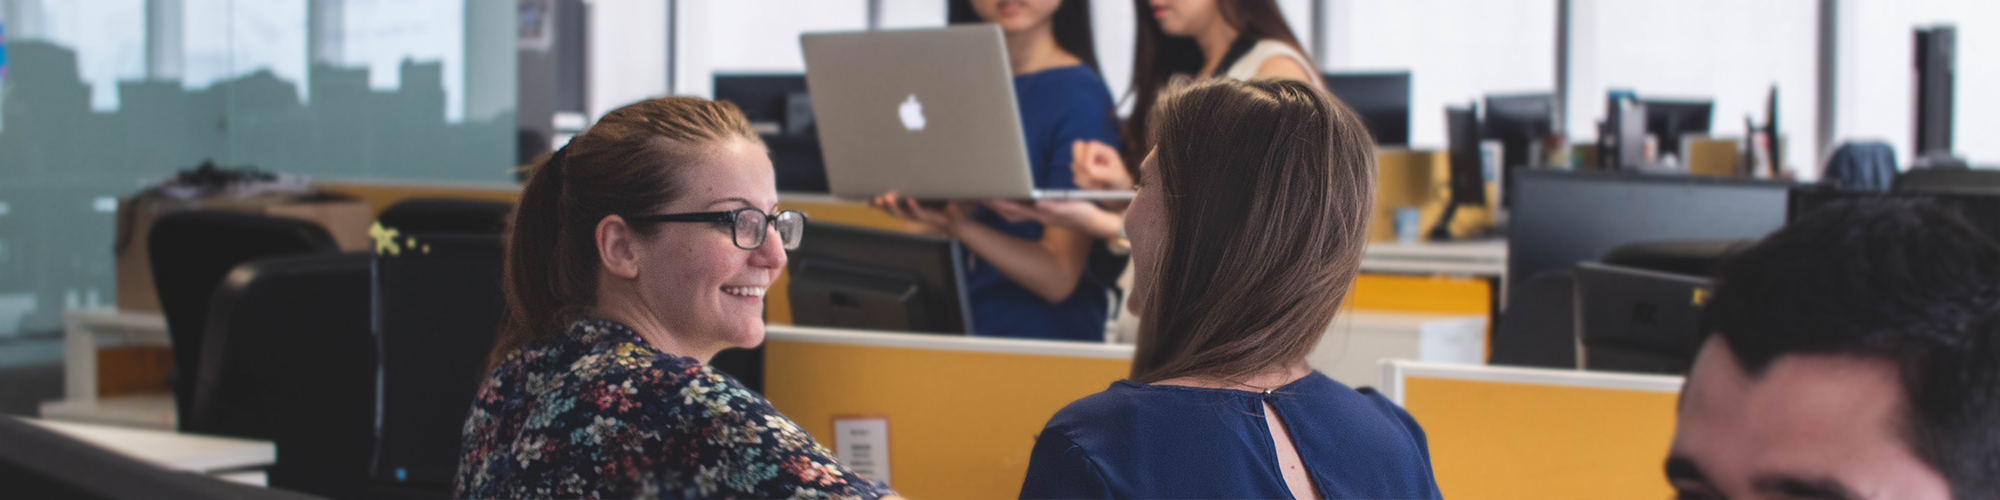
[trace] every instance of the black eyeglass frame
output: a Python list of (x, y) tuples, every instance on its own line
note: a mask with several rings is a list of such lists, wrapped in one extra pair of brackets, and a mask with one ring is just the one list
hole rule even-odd
[[(790, 241), (783, 241), (784, 235), (780, 230), (781, 244), (785, 250), (795, 250), (803, 238), (804, 227), (808, 217), (806, 213), (795, 210), (784, 210), (774, 214), (768, 213), (756, 208), (742, 208), (737, 210), (727, 211), (668, 214), (642, 214), (620, 215), (629, 223), (645, 223), (690, 222), (727, 224), (732, 232), (732, 243), (740, 249), (753, 250), (760, 248), (766, 241), (768, 233), (780, 217), (786, 214), (795, 214), (800, 221), (798, 235)], [(755, 245), (746, 247), (741, 242), (737, 222), (744, 212), (753, 212), (763, 220), (755, 236), (757, 240)]]

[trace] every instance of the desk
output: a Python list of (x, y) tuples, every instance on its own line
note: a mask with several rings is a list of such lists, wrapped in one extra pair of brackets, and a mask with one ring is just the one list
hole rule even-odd
[(98, 349), (107, 347), (130, 346), (171, 346), (163, 316), (159, 313), (97, 309), (64, 311), (64, 372), (65, 400), (42, 403), (40, 413), (43, 418), (172, 430), (177, 427), (174, 399), (170, 393), (128, 395), (101, 397), (98, 392)]
[(275, 446), (273, 442), (177, 433), (173, 432), (22, 418), (24, 422), (167, 469), (194, 472), (250, 485), (267, 486), (264, 469), (276, 464)]
[(1477, 240), (1461, 242), (1419, 243), (1375, 242), (1366, 246), (1360, 267), (1363, 272), (1386, 273), (1441, 274), (1505, 278), (1509, 248), (1504, 240)]

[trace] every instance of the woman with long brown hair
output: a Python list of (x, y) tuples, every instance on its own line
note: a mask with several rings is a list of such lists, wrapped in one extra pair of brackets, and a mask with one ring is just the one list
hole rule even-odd
[(1311, 369), (1305, 362), (1354, 284), (1365, 242), (1374, 189), (1373, 141), (1355, 113), (1314, 85), (1287, 79), (1240, 81), (1213, 78), (1165, 96), (1157, 106), (1156, 149), (1141, 163), (1141, 188), (1127, 217), (1136, 277), (1131, 308), (1144, 317), (1130, 377), (1058, 411), (1038, 437), (1021, 495), (1027, 498), (1438, 498), (1422, 430), (1404, 411), (1369, 389), (1352, 389)]
[(723, 348), (756, 346), (763, 340), (763, 296), (804, 234), (804, 214), (778, 210), (774, 174), (765, 148), (739, 110), (728, 103), (673, 96), (640, 102), (610, 112), (531, 174), (509, 230), (502, 280), (508, 313), (465, 427), (455, 498), (612, 497), (877, 498), (890, 492), (856, 475), (757, 394), (707, 364)]

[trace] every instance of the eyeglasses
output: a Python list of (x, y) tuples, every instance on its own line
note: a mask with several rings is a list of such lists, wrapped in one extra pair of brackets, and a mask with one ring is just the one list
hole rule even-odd
[(732, 211), (671, 214), (655, 214), (625, 215), (621, 217), (632, 223), (699, 222), (727, 224), (732, 228), (733, 243), (741, 249), (752, 250), (762, 247), (769, 228), (777, 228), (784, 250), (796, 249), (802, 237), (807, 218), (804, 213), (793, 210), (782, 211), (775, 214), (768, 214), (756, 208), (744, 208)]

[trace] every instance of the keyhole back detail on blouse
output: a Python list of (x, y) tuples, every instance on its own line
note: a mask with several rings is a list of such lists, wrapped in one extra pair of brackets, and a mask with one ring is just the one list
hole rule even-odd
[(1262, 402), (1265, 417), (1280, 471), (1280, 476), (1295, 499), (1321, 499), (1323, 496), (1318, 486), (1312, 479), (1310, 472), (1305, 466), (1292, 438), (1289, 428), (1272, 404), (1267, 399)]

